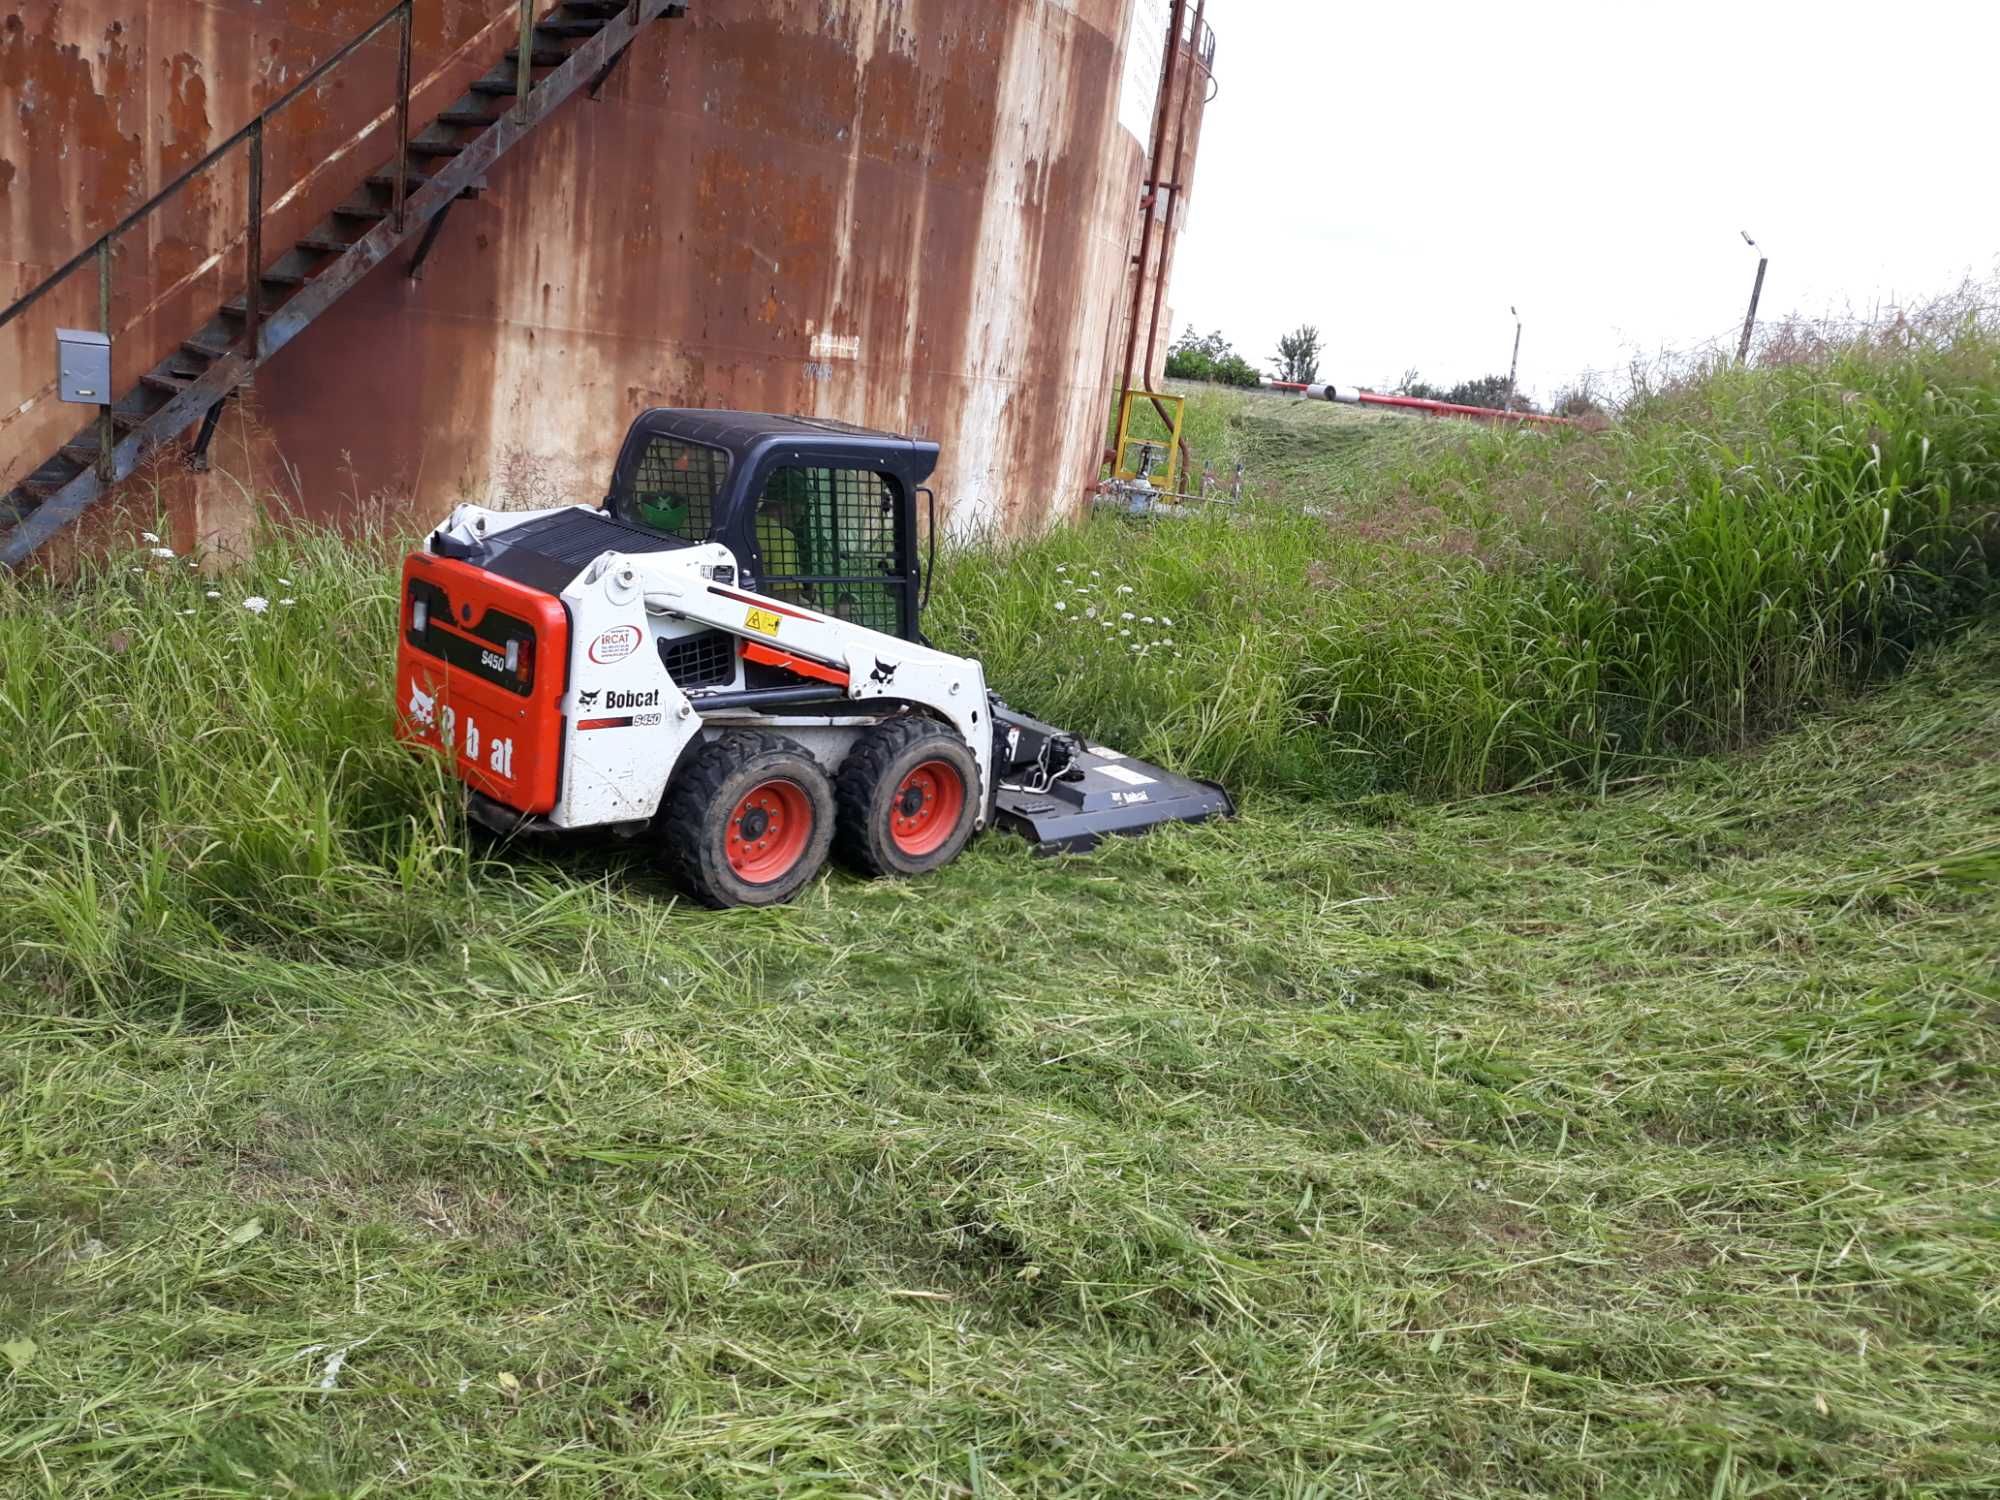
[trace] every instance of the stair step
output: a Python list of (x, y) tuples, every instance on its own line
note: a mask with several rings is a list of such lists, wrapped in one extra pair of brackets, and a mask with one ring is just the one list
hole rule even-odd
[(461, 154), (467, 148), (464, 144), (416, 141), (409, 142), (409, 149), (412, 154), (430, 157), (449, 157)]
[(307, 278), (300, 273), (273, 270), (264, 272), (260, 276), (260, 280), (264, 285), (291, 288), (303, 286)]
[(451, 110), (438, 115), (436, 123), (441, 125), (464, 128), (484, 129), (496, 123), (496, 116), (478, 111), (460, 110)]
[[(395, 174), (389, 170), (372, 174), (366, 178), (367, 185), (388, 192), (394, 191)], [(404, 177), (406, 196), (414, 193), (430, 181), (428, 177), (411, 171)]]
[(180, 348), (183, 352), (198, 358), (211, 362), (229, 353), (228, 346), (218, 347), (205, 344), (193, 339), (182, 342)]
[(356, 242), (318, 234), (310, 234), (295, 242), (299, 249), (317, 254), (343, 254)]
[[(558, 67), (568, 59), (569, 54), (561, 49), (535, 47), (532, 53), (532, 65), (536, 67)], [(503, 56), (508, 63), (518, 63), (521, 49), (517, 46), (507, 50)]]
[(588, 19), (548, 20), (537, 23), (534, 29), (538, 34), (566, 38), (589, 37), (602, 30), (606, 22), (603, 18)]
[(172, 395), (185, 390), (192, 381), (188, 378), (180, 377), (171, 372), (149, 371), (140, 377), (141, 385), (154, 390), (166, 392)]
[(627, 8), (626, 0), (566, 0), (560, 9), (585, 17), (607, 20)]
[[(222, 304), (220, 311), (225, 317), (236, 320), (241, 320), (245, 318), (247, 304), (245, 296), (239, 295)], [(260, 308), (267, 314), (280, 308), (286, 299), (282, 296), (264, 296), (260, 301)]]
[(388, 210), (368, 205), (343, 204), (332, 211), (336, 218), (359, 219), (375, 221), (385, 220), (390, 216)]
[(470, 86), (471, 92), (487, 95), (512, 96), (517, 92), (516, 81), (512, 76), (504, 79), (484, 78), (474, 81)]

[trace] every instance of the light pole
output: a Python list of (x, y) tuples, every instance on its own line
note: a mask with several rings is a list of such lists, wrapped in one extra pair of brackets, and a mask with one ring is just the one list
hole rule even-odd
[(1747, 231), (1740, 231), (1743, 241), (1760, 254), (1752, 293), (1739, 345), (1738, 363), (1742, 365), (1747, 359), (1755, 323), (1758, 305), (1768, 263), (1768, 258)]
[(1518, 359), (1522, 327), (1517, 308), (1510, 305), (1510, 314), (1516, 318), (1516, 329), (1508, 385), (1508, 405), (1512, 407), (1516, 392), (1516, 380), (1518, 369)]

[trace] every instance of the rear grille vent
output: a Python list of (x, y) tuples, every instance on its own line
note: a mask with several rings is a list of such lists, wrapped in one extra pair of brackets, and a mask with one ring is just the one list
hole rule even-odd
[(685, 692), (697, 688), (731, 684), (735, 677), (735, 639), (721, 631), (707, 631), (699, 634), (672, 639), (660, 638), (658, 647), (662, 663), (677, 686)]

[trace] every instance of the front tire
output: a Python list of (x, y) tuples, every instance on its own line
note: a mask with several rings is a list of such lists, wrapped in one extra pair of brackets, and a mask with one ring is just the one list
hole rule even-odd
[(665, 864), (679, 886), (694, 900), (713, 908), (774, 906), (791, 898), (824, 867), (835, 830), (834, 798), (827, 776), (800, 744), (780, 734), (735, 730), (704, 744), (673, 778), (661, 815)]
[(913, 876), (927, 873), (948, 863), (962, 851), (977, 822), (979, 778), (976, 757), (954, 730), (929, 718), (894, 718), (865, 732), (850, 751), (835, 781), (836, 849), (843, 863), (869, 876)]

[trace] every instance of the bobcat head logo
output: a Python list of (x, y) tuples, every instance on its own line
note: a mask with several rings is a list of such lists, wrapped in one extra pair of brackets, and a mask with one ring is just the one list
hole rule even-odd
[(891, 683), (898, 669), (898, 663), (886, 663), (877, 657), (874, 670), (870, 674), (871, 681), (885, 686)]
[(434, 693), (426, 693), (413, 682), (411, 688), (411, 695), (407, 708), (411, 721), (418, 726), (429, 728), (435, 721), (436, 698)]
[(592, 690), (579, 693), (578, 698), (579, 707), (586, 710), (594, 709), (597, 705), (602, 690)]

